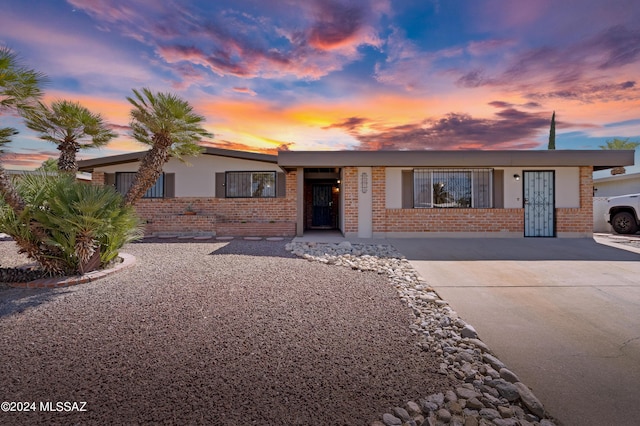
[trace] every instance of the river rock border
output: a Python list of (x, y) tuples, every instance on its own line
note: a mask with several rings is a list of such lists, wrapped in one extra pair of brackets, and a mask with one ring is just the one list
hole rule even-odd
[(380, 416), (380, 420), (373, 421), (369, 426), (432, 426), (441, 425), (474, 426), (490, 425), (503, 426), (556, 426), (555, 422), (545, 411), (543, 406), (527, 386), (497, 358), (479, 338), (473, 327), (465, 322), (436, 292), (427, 282), (395, 248), (389, 245), (355, 244), (345, 241), (338, 244), (334, 243), (293, 242), (286, 245), (286, 249), (296, 255), (308, 260), (386, 275), (397, 291), (402, 302), (412, 310), (415, 318), (409, 329), (418, 337), (418, 344), (423, 350), (433, 352), (442, 358), (438, 373), (454, 377), (462, 382), (460, 386), (442, 393), (432, 394), (418, 400), (406, 402), (405, 407), (396, 407)]

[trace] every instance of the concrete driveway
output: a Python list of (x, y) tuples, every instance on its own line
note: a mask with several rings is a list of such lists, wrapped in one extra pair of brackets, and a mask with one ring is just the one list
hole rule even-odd
[(530, 386), (551, 415), (566, 425), (640, 425), (640, 249), (633, 252), (600, 244), (592, 239), (390, 239), (391, 243), (406, 256), (420, 273), (452, 307), (464, 319), (475, 327), (479, 335), (505, 364)]

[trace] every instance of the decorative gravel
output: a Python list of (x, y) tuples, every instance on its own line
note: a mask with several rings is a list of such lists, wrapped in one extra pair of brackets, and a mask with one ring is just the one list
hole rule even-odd
[[(0, 385), (2, 401), (37, 402), (37, 412), (0, 413), (0, 424), (136, 424), (143, 423), (241, 425), (366, 425), (403, 403), (454, 387), (460, 383), (437, 372), (441, 358), (420, 347), (410, 328), (416, 318), (384, 276), (295, 258), (284, 249), (286, 241), (179, 242), (168, 240), (148, 240), (125, 247), (138, 260), (136, 266), (95, 282), (57, 290), (0, 289)], [(67, 402), (86, 402), (85, 412), (40, 411), (40, 402)], [(0, 266), (11, 266), (22, 263), (11, 240), (0, 242)]]

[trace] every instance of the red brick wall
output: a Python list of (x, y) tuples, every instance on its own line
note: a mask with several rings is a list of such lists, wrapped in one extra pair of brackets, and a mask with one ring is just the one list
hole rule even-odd
[(372, 193), (373, 225), (373, 232), (385, 232), (386, 222), (389, 218), (387, 214), (386, 205), (386, 167), (372, 167), (371, 186)]
[[(374, 167), (372, 171), (373, 203), (373, 233), (436, 232), (466, 232), (470, 233), (487, 232), (495, 232), (524, 233), (524, 208), (497, 209), (386, 209), (386, 186), (385, 169), (380, 167)], [(593, 187), (591, 167), (580, 167), (580, 208), (556, 208), (556, 232), (561, 233), (573, 233), (588, 234), (592, 232), (593, 226), (593, 203), (592, 199)], [(353, 232), (357, 232), (357, 224)]]
[(523, 232), (524, 226), (524, 209), (433, 209), (429, 209), (386, 209), (386, 216), (387, 226), (382, 230), (378, 230), (374, 232), (466, 232), (470, 233), (487, 232)]
[(343, 208), (344, 214), (344, 233), (358, 233), (358, 171), (357, 167), (343, 167), (342, 186), (342, 191), (344, 191), (344, 204)]
[(92, 185), (104, 185), (105, 183), (105, 174), (102, 172), (92, 172), (91, 181)]
[[(165, 232), (185, 233), (190, 232), (211, 232), (217, 235), (231, 235), (244, 236), (248, 235), (269, 236), (294, 236), (296, 218), (295, 203), (296, 171), (286, 174), (286, 198), (241, 198), (231, 199), (219, 198), (185, 197), (158, 199), (141, 199), (135, 207), (139, 217), (146, 222), (145, 230), (146, 234)], [(189, 205), (197, 214), (192, 216), (183, 214)]]

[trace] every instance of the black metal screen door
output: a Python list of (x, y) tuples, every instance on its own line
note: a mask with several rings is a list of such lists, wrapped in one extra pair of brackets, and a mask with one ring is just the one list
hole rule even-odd
[(313, 202), (312, 227), (333, 227), (332, 216), (332, 185), (328, 184), (317, 184), (313, 186)]
[(525, 226), (524, 237), (555, 237), (555, 218), (554, 213), (555, 207), (554, 196), (555, 184), (553, 171), (523, 171), (524, 199), (524, 218)]

